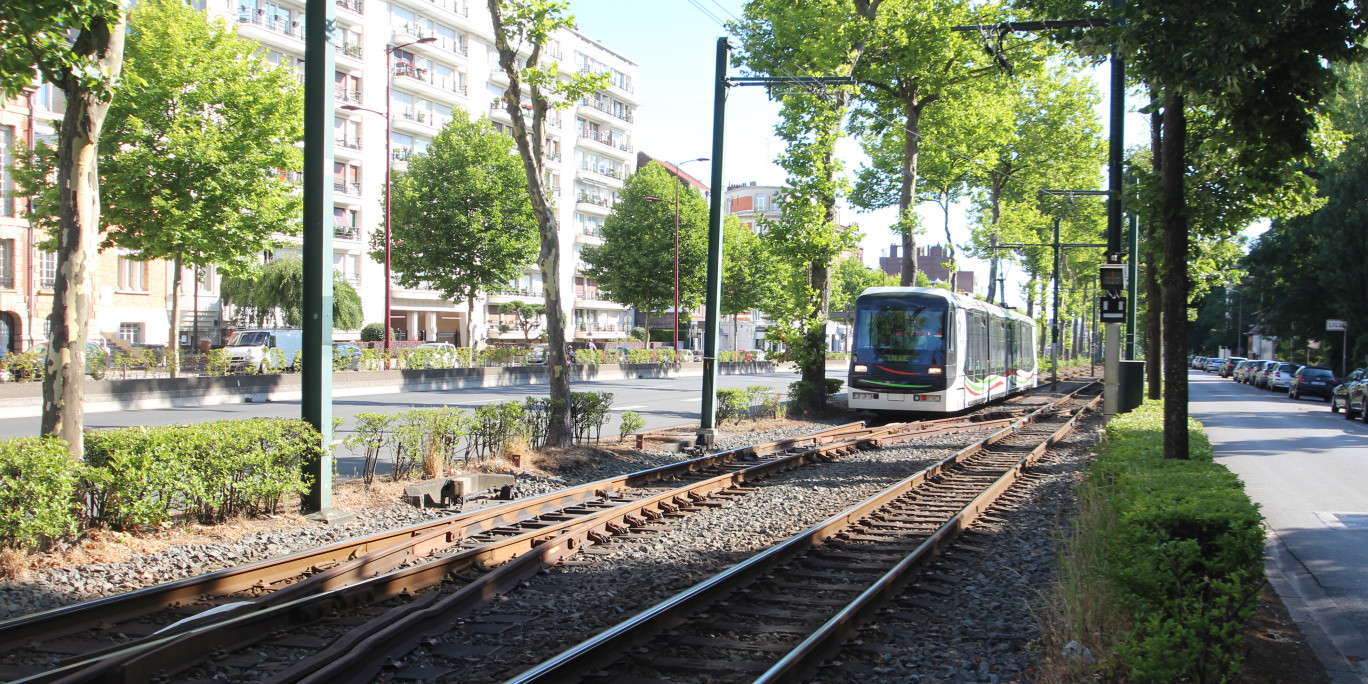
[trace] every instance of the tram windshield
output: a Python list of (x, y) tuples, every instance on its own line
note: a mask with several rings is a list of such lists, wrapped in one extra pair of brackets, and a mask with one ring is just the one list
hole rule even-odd
[(945, 361), (945, 326), (948, 308), (944, 305), (922, 303), (915, 300), (880, 300), (857, 302), (854, 349), (860, 361), (905, 364), (943, 365)]

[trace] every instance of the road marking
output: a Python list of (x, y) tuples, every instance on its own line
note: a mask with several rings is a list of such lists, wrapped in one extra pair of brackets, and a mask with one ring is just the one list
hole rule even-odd
[(643, 408), (647, 408), (647, 405), (629, 405), (631, 406), (616, 407), (620, 410), (631, 410)]

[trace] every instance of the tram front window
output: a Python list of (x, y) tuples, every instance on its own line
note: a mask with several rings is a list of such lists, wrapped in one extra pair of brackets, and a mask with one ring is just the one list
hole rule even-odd
[(858, 361), (866, 363), (927, 365), (940, 366), (945, 364), (945, 340), (944, 336), (947, 308), (943, 306), (926, 305), (909, 302), (880, 301), (857, 304), (854, 347)]

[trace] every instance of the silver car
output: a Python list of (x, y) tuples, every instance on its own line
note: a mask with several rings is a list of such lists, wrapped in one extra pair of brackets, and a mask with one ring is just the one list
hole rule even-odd
[(1203, 370), (1210, 372), (1218, 371), (1225, 360), (1223, 359), (1213, 357), (1206, 360), (1203, 366)]
[(1281, 363), (1269, 372), (1266, 384), (1266, 389), (1275, 390), (1281, 389), (1285, 391), (1288, 387), (1292, 378), (1301, 365), (1292, 363)]

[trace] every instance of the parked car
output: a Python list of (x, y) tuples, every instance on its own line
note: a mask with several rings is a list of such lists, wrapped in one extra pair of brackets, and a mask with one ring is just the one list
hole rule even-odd
[(303, 347), (302, 331), (297, 329), (291, 330), (280, 330), (263, 329), (259, 330), (242, 330), (235, 333), (226, 346), (229, 356), (229, 369), (236, 372), (252, 367), (259, 371), (265, 370), (266, 362), (271, 349), (278, 349), (285, 367), (292, 367), (296, 353), (301, 352)]
[[(86, 374), (97, 380), (102, 379), (105, 375), (112, 360), (112, 354), (102, 340), (88, 340), (86, 344)], [(35, 345), (30, 349), (41, 359), (46, 358), (48, 342), (43, 342)], [(104, 363), (96, 363), (97, 359)]]
[(1231, 377), (1235, 367), (1241, 362), (1246, 361), (1245, 357), (1228, 357), (1221, 365), (1218, 371), (1219, 377)]
[(1253, 375), (1251, 382), (1255, 387), (1262, 388), (1267, 388), (1267, 382), (1270, 372), (1280, 364), (1280, 361), (1272, 360), (1264, 361), (1262, 365), (1256, 366)]
[(1215, 357), (1208, 358), (1203, 367), (1203, 371), (1210, 372), (1218, 371), (1224, 362), (1223, 359)]
[(333, 348), (334, 352), (334, 360), (335, 368), (339, 366), (351, 370), (358, 370), (362, 354), (361, 348), (357, 345), (349, 343), (336, 343)]
[(530, 365), (541, 364), (546, 364), (548, 360), (549, 348), (549, 344), (538, 344), (533, 347), (526, 356), (525, 363)]
[(1331, 404), (1330, 408), (1332, 412), (1338, 413), (1342, 407), (1347, 405), (1348, 397), (1348, 393), (1350, 386), (1356, 383), (1361, 383), (1367, 372), (1363, 369), (1358, 369), (1353, 371), (1348, 375), (1333, 389), (1331, 399)]
[(1332, 402), (1333, 389), (1337, 383), (1333, 371), (1328, 368), (1312, 366), (1303, 366), (1295, 372), (1288, 386), (1288, 399), (1297, 400), (1304, 396), (1317, 396)]
[(455, 345), (449, 342), (429, 342), (418, 345), (414, 349), (425, 350), (429, 351), (446, 366), (455, 366), (457, 359), (457, 354)]
[(1282, 363), (1274, 366), (1269, 372), (1266, 384), (1267, 389), (1275, 391), (1289, 388), (1293, 375), (1303, 366), (1293, 363)]
[(741, 349), (737, 351), (739, 360), (750, 361), (761, 361), (765, 360), (765, 351), (758, 349)]
[(1244, 383), (1249, 370), (1256, 361), (1252, 360), (1245, 360), (1236, 364), (1232, 372), (1231, 376), (1233, 380), (1239, 383)]

